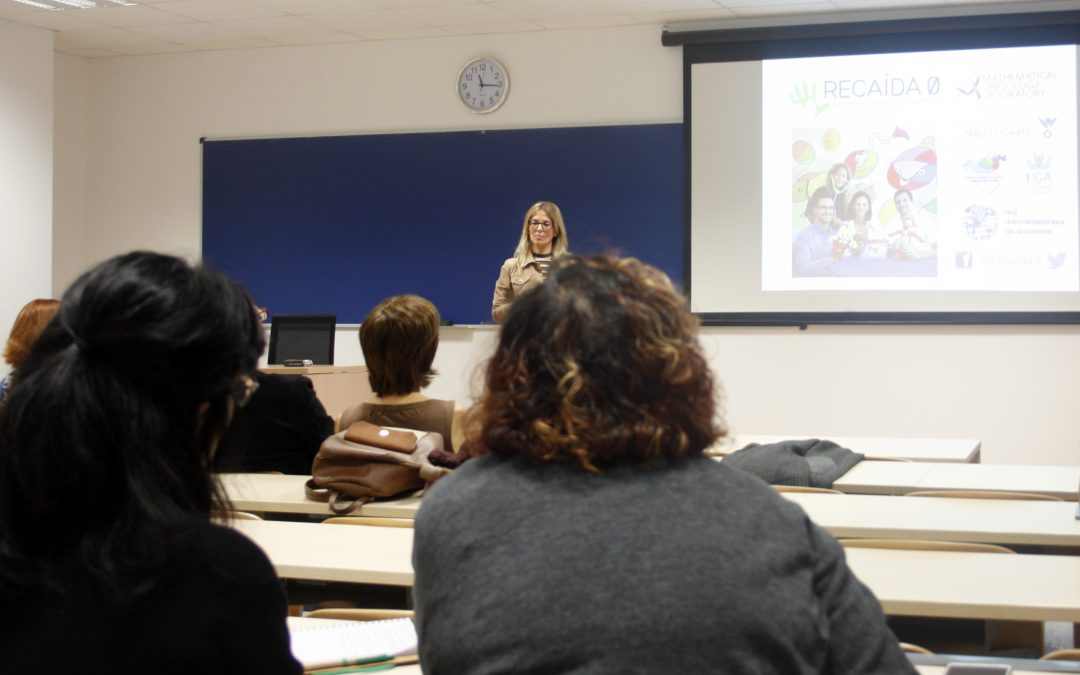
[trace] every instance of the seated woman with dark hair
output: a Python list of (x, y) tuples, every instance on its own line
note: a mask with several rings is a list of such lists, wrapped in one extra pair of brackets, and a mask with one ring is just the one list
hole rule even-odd
[(419, 391), (429, 385), (436, 374), (432, 367), (439, 340), (439, 313), (430, 301), (415, 295), (400, 295), (384, 299), (365, 317), (361, 325), (359, 337), (371, 387), (376, 396), (376, 402), (359, 404), (343, 413), (338, 426), (342, 431), (355, 421), (365, 421), (384, 426), (393, 426), (441, 434), (446, 448), (455, 451), (461, 447), (463, 433), (461, 421), (464, 410), (453, 401), (427, 398)]
[(300, 375), (270, 374), (259, 371), (254, 376), (258, 387), (248, 404), (236, 414), (220, 444), (217, 470), (223, 472), (277, 472), (296, 475), (311, 474), (313, 461), (323, 441), (334, 432), (334, 422), (317, 396), (310, 378)]
[(278, 472), (286, 474), (302, 475), (311, 474), (313, 461), (322, 443), (334, 430), (334, 422), (317, 396), (310, 378), (300, 375), (269, 374), (258, 371), (254, 376), (259, 387), (249, 404), (237, 413), (221, 443), (219, 469), (223, 472)]
[(245, 292), (225, 277), (169, 256), (139, 252), (110, 259), (83, 275), (65, 293), (58, 317), (47, 327), (20, 368), (20, 380), (0, 412), (0, 598), (8, 609), (0, 620), (0, 653), (9, 672), (300, 673), (300, 666), (290, 655), (283, 592), (268, 559), (256, 545), (232, 529), (210, 524), (210, 512), (227, 504), (211, 473), (215, 449), (233, 413), (254, 391), (253, 373), (265, 342)]
[(725, 433), (717, 421), (713, 378), (697, 338), (697, 322), (665, 274), (636, 260), (600, 257), (556, 263), (545, 284), (513, 302), (486, 374), (486, 388), (467, 423), (466, 436), (473, 459), (432, 487), (418, 514), (413, 552), (416, 618), (425, 673), (545, 673), (697, 672), (815, 674), (915, 673), (886, 624), (877, 600), (852, 574), (836, 541), (760, 479), (703, 456), (702, 451)]

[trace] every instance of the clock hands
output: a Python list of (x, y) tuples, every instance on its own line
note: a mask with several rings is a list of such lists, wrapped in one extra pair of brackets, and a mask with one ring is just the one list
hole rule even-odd
[(479, 86), (481, 89), (485, 87), (495, 87), (502, 88), (502, 82), (494, 83), (484, 83), (482, 79), (482, 75), (478, 74), (477, 78), (479, 82)]
[(484, 113), (493, 111), (500, 107), (509, 92), (510, 84), (508, 72), (502, 64), (491, 58), (479, 58), (471, 61), (459, 72), (457, 85), (458, 95), (462, 103), (473, 112)]

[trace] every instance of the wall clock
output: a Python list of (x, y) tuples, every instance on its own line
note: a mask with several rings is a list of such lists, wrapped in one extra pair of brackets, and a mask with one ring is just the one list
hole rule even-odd
[(504, 102), (508, 94), (510, 82), (507, 69), (497, 59), (482, 57), (473, 60), (466, 64), (458, 76), (457, 83), (458, 96), (467, 108), (477, 113), (489, 113), (499, 108)]

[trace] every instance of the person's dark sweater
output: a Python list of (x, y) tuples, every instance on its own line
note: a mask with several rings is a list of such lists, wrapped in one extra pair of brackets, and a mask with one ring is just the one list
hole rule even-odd
[(696, 457), (648, 469), (637, 465), (613, 467), (596, 476), (575, 465), (533, 465), (517, 460), (482, 457), (469, 462), (431, 488), (417, 516), (414, 550), (416, 616), (424, 673), (546, 673), (689, 672), (891, 675), (914, 672), (886, 624), (878, 601), (850, 572), (839, 543), (759, 479), (706, 458)]
[(18, 597), (1, 596), (7, 609), (0, 620), (0, 647), (5, 673), (153, 673), (162, 675), (237, 674), (265, 675), (301, 673), (301, 668), (291, 655), (285, 618), (286, 604), (279, 580), (264, 553), (243, 535), (231, 529), (207, 524), (196, 527), (168, 557), (165, 567), (154, 572), (155, 588), (145, 594), (119, 598), (107, 592), (73, 561), (61, 590), (27, 589)]
[(287, 474), (310, 475), (313, 460), (324, 440), (333, 433), (334, 423), (317, 397), (310, 379), (300, 375), (271, 375), (259, 372), (256, 379), (260, 386), (245, 407), (237, 410), (233, 420), (219, 447), (219, 471), (254, 472), (277, 471)]

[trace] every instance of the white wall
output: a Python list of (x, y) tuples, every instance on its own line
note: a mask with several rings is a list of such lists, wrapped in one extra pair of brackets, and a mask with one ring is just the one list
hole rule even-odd
[(54, 165), (53, 219), (55, 224), (52, 255), (53, 265), (52, 285), (54, 297), (60, 297), (74, 276), (88, 265), (85, 256), (87, 241), (85, 229), (87, 166), (87, 59), (61, 54), (55, 54)]
[[(122, 251), (141, 246), (197, 258), (201, 244), (201, 137), (269, 136), (677, 121), (681, 119), (681, 52), (661, 46), (659, 27), (512, 34), (233, 51), (112, 58), (89, 61), (86, 81), (88, 120), (86, 206), (87, 241), (80, 260), (65, 260), (56, 277), (70, 282), (85, 266)], [(454, 87), (459, 70), (470, 58), (486, 53), (501, 59), (511, 72), (511, 91), (506, 105), (491, 116), (477, 116), (458, 103)], [(75, 223), (57, 221), (58, 233), (76, 229)]]
[(53, 171), (53, 36), (49, 31), (0, 20), (0, 241), (4, 241), (0, 295), (0, 334), (4, 342), (13, 320), (25, 302), (38, 297), (51, 297), (51, 263)]
[(805, 331), (772, 328), (706, 329), (703, 339), (714, 368), (726, 388), (728, 420), (736, 432), (829, 435), (982, 438), (984, 463), (1080, 464), (1080, 399), (1076, 387), (1080, 374), (1080, 328), (1011, 327), (811, 327)]
[[(80, 254), (57, 260), (57, 283), (66, 283), (87, 265), (119, 252), (142, 246), (197, 258), (200, 248), (200, 138), (526, 127), (678, 121), (682, 118), (681, 51), (661, 46), (659, 26), (394, 41), (343, 45), (99, 59), (88, 62), (83, 82), (65, 65), (57, 83), (86, 93), (85, 239), (77, 218), (56, 221), (56, 234), (82, 241)], [(1073, 412), (1080, 373), (1080, 328), (816, 327), (804, 332), (793, 329), (706, 329), (703, 340), (727, 392), (728, 423), (738, 432), (977, 437), (984, 440), (984, 462), (1080, 463), (1080, 417)], [(436, 397), (468, 399), (472, 390), (466, 378), (491, 350), (495, 334), (493, 328), (444, 328), (436, 367), (442, 374), (427, 392)], [(478, 54), (493, 54), (509, 67), (513, 86), (505, 107), (491, 116), (474, 116), (457, 103), (452, 84), (462, 64)], [(362, 363), (354, 329), (342, 328), (337, 338), (337, 362)]]
[[(1080, 327), (816, 327), (801, 331), (796, 328), (702, 328), (701, 340), (724, 393), (725, 418), (732, 433), (834, 436), (884, 436), (982, 439), (982, 461), (990, 463), (1080, 464), (1080, 419), (1076, 386), (1080, 369)], [(470, 401), (479, 389), (478, 370), (496, 345), (496, 327), (443, 327), (435, 367), (440, 375), (426, 392), (433, 397)], [(363, 363), (355, 327), (339, 327), (335, 352), (337, 363)]]

